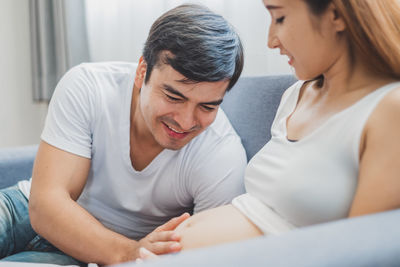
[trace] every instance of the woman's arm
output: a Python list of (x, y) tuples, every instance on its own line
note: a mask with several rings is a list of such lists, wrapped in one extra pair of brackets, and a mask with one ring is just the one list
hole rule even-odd
[(368, 120), (364, 131), (363, 140), (361, 144), (358, 188), (355, 195), (349, 215), (351, 217), (398, 208), (400, 207), (400, 108), (400, 87), (386, 95), (373, 112)]
[(176, 228), (176, 232), (181, 236), (181, 244), (183, 249), (189, 249), (215, 245), (223, 243), (233, 242), (256, 237), (262, 235), (262, 233), (251, 221), (232, 205), (227, 205), (197, 213), (185, 221)]

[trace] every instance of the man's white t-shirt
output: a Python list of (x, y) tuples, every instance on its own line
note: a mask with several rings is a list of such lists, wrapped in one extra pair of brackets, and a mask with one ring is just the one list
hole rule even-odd
[[(178, 216), (187, 211), (197, 212), (228, 203), (236, 196), (244, 192), (243, 180), (246, 163), (245, 151), (238, 136), (232, 127), (223, 111), (219, 109), (216, 119), (207, 129), (181, 149), (176, 151), (165, 149), (142, 171), (137, 171), (132, 167), (130, 157), (130, 108), (136, 63), (108, 62), (104, 63), (87, 63), (74, 67), (62, 78), (57, 86), (51, 101), (44, 129), (41, 137), (46, 143), (68, 152), (91, 159), (91, 165), (86, 185), (77, 202), (108, 228), (136, 240), (141, 238), (174, 216)], [(30, 181), (19, 182), (19, 187), (29, 199)]]

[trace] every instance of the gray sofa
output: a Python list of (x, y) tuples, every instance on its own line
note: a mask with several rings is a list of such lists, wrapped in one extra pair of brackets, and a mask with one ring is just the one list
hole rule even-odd
[[(297, 230), (278, 236), (268, 236), (242, 242), (190, 251), (181, 254), (164, 256), (157, 260), (146, 262), (143, 266), (155, 267), (162, 266), (262, 266), (369, 266), (400, 266), (400, 228), (397, 224), (400, 220), (400, 209), (398, 210), (318, 225)], [(222, 106), (238, 133), (241, 137), (249, 159), (269, 140), (270, 136), (269, 130), (282, 94), (296, 80), (291, 76), (267, 76), (265, 77), (245, 77), (240, 79), (235, 87), (226, 96)], [(18, 148), (0, 149), (0, 189), (13, 184), (20, 180), (30, 177), (33, 161), (37, 146)], [(133, 265), (136, 263), (128, 263), (121, 266)]]

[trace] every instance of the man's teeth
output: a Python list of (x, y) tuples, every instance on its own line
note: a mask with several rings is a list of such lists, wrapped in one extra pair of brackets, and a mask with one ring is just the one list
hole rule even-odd
[(181, 134), (185, 132), (181, 132), (167, 125), (168, 128), (177, 133), (180, 133)]

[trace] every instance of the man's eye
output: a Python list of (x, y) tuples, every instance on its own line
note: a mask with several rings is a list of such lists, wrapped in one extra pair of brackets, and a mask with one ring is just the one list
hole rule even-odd
[(172, 101), (181, 101), (181, 99), (177, 98), (171, 96), (166, 94), (167, 98)]
[(275, 20), (276, 24), (282, 24), (284, 21), (285, 17), (283, 16), (281, 17), (280, 17)]
[(211, 113), (211, 111), (215, 110), (215, 107), (206, 106), (202, 106), (206, 111), (210, 111)]

